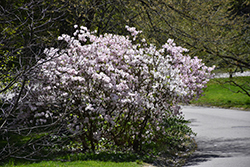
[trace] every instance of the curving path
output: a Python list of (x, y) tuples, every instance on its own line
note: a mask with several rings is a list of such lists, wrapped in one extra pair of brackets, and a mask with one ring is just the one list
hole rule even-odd
[(186, 119), (191, 121), (191, 124), (189, 125), (197, 135), (195, 138), (198, 146), (197, 150), (194, 154), (189, 160), (186, 166), (193, 167), (250, 167), (250, 111), (231, 110), (227, 109), (209, 108), (199, 107), (183, 106), (182, 111)]

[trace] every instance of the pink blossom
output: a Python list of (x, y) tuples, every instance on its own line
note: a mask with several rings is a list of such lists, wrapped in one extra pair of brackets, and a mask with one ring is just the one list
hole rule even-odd
[[(69, 45), (64, 51), (57, 48), (44, 49), (44, 52), (47, 57), (39, 62), (41, 64), (38, 78), (41, 82), (35, 90), (39, 90), (39, 99), (44, 104), (53, 103), (58, 104), (65, 103), (62, 111), (68, 112), (67, 120), (75, 120), (69, 123), (69, 129), (85, 129), (89, 132), (91, 121), (97, 129), (93, 131), (94, 138), (109, 138), (108, 140), (112, 141), (114, 136), (119, 130), (119, 126), (126, 125), (124, 134), (135, 136), (142, 128), (141, 121), (148, 121), (148, 125), (144, 128), (143, 140), (150, 141), (158, 131), (164, 133), (164, 127), (159, 126), (166, 117), (173, 115), (178, 115), (180, 109), (179, 102), (186, 103), (202, 95), (202, 90), (212, 76), (211, 71), (215, 68), (205, 66), (200, 59), (196, 57), (192, 58), (188, 55), (183, 54), (189, 50), (176, 45), (172, 39), (169, 39), (166, 44), (159, 48), (152, 44), (147, 44), (145, 39), (139, 40), (142, 43), (136, 43), (135, 39), (138, 38), (138, 34), (142, 32), (133, 27), (126, 27), (134, 41), (130, 40), (129, 36), (124, 36), (112, 34), (106, 34), (98, 36), (91, 32), (85, 27), (73, 26), (79, 29), (74, 33), (74, 37), (64, 34), (57, 39), (63, 40)], [(72, 118), (69, 113), (72, 112), (77, 117)], [(48, 101), (43, 99), (51, 99)]]

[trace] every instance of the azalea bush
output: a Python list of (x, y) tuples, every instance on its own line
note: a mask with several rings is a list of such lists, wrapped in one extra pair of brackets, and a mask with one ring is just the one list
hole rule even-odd
[(181, 115), (179, 103), (187, 103), (191, 100), (200, 96), (205, 85), (211, 77), (211, 72), (214, 67), (208, 67), (203, 64), (201, 60), (196, 57), (193, 58), (183, 53), (189, 50), (176, 45), (171, 38), (160, 49), (143, 39), (139, 38), (141, 31), (137, 31), (135, 28), (126, 26), (131, 35), (127, 36), (108, 34), (97, 36), (95, 32), (90, 32), (86, 27), (82, 27), (75, 26), (76, 30), (73, 36), (63, 34), (58, 39), (67, 44), (65, 49), (51, 48), (45, 50), (46, 57), (38, 62), (39, 66), (37, 75), (35, 80), (30, 81), (30, 93), (23, 98), (23, 102), (19, 106), (19, 110), (25, 110), (31, 114), (27, 123), (31, 126), (46, 125), (60, 118), (62, 122), (65, 126), (61, 129), (60, 133), (70, 134), (70, 138), (81, 145), (76, 147), (83, 151), (90, 150), (94, 151), (99, 150), (106, 150), (133, 151), (138, 152), (143, 150), (145, 145), (158, 141), (159, 137), (166, 135), (166, 120), (171, 117)]

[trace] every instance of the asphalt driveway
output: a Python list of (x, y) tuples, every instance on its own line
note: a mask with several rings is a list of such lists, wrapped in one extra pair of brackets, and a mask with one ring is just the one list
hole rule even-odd
[(250, 167), (250, 111), (231, 110), (225, 109), (184, 106), (183, 107), (182, 111), (184, 114), (186, 119), (190, 120), (191, 122), (190, 126), (197, 135), (195, 138), (198, 146), (197, 150), (194, 154), (189, 160), (186, 166), (193, 167)]

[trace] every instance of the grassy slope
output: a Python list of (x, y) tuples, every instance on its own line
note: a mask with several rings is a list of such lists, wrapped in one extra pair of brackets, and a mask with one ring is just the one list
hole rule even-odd
[[(204, 106), (214, 106), (226, 108), (238, 108), (246, 110), (250, 110), (250, 97), (241, 93), (235, 93), (240, 89), (236, 87), (229, 84), (221, 84), (218, 82), (225, 82), (229, 80), (230, 79), (222, 78), (220, 79), (213, 79), (207, 84), (207, 88), (204, 91), (204, 96), (200, 98), (196, 101), (197, 100), (192, 101), (192, 104)], [(242, 84), (245, 83), (250, 83), (250, 77), (238, 77), (232, 79), (237, 82)], [(234, 91), (232, 91), (228, 90), (230, 89)]]

